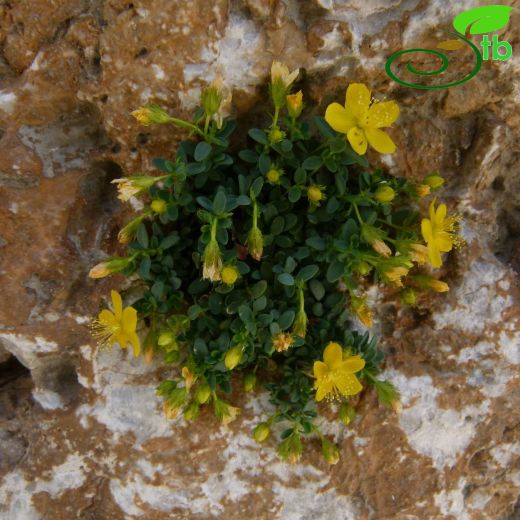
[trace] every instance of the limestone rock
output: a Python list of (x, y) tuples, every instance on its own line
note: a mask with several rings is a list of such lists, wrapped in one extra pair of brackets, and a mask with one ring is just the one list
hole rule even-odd
[[(403, 87), (390, 80), (383, 69), (387, 56), (403, 48), (432, 47), (460, 9), (459, 4), (430, 0), (363, 0), (263, 1), (97, 0), (89, 2), (57, 0), (20, 1), (0, 5), (0, 269), (3, 276), (0, 312), (0, 517), (13, 520), (88, 518), (199, 519), (213, 518), (350, 519), (512, 519), (520, 516), (520, 400), (519, 385), (520, 345), (518, 273), (520, 269), (520, 108), (518, 48), (520, 17), (515, 11), (504, 36), (514, 47), (510, 62), (485, 62), (476, 78), (455, 88), (424, 91)], [(401, 308), (394, 296), (374, 293), (380, 314), (374, 332), (381, 334), (386, 357), (386, 374), (401, 390), (404, 409), (399, 416), (380, 408), (371, 392), (361, 397), (359, 417), (349, 430), (326, 420), (324, 428), (341, 445), (341, 462), (330, 468), (322, 461), (317, 442), (294, 467), (279, 463), (273, 446), (258, 447), (250, 437), (255, 415), (269, 408), (265, 395), (234, 396), (234, 403), (243, 408), (242, 418), (224, 429), (206, 412), (195, 425), (165, 419), (154, 390), (164, 371), (158, 362), (147, 365), (117, 350), (97, 352), (89, 335), (88, 322), (122, 278), (93, 282), (86, 277), (92, 263), (119, 251), (115, 235), (132, 211), (119, 204), (110, 181), (123, 174), (152, 171), (151, 158), (168, 155), (183, 132), (170, 128), (140, 127), (129, 112), (151, 100), (184, 117), (195, 106), (201, 89), (220, 71), (233, 92), (236, 114), (251, 110), (259, 119), (270, 65), (274, 58), (303, 69), (300, 77), (308, 112), (321, 112), (333, 100), (341, 101), (349, 81), (367, 82), (376, 94), (398, 100), (402, 116), (391, 132), (399, 148), (393, 157), (370, 157), (393, 173), (419, 179), (436, 168), (448, 179), (443, 198), (463, 216), (466, 247), (453, 253), (445, 274), (452, 291), (428, 299), (413, 311)], [(432, 66), (426, 57), (417, 66)]]

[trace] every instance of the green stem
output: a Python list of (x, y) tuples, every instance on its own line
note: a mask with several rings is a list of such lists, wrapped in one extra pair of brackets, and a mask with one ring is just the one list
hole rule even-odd
[(195, 132), (200, 135), (204, 135), (203, 134), (199, 127), (191, 123), (189, 123), (183, 120), (176, 118), (170, 116), (170, 117), (169, 121), (174, 124), (183, 128), (189, 129)]
[(207, 137), (209, 126), (210, 120), (210, 116), (208, 115), (206, 115), (204, 127), (204, 136)]
[(355, 213), (360, 224), (363, 225), (364, 223), (364, 222), (361, 217), (357, 204), (354, 202), (353, 201), (352, 205), (354, 209)]
[(217, 227), (218, 223), (218, 219), (217, 217), (213, 217), (211, 225), (211, 240), (216, 240)]
[(277, 125), (279, 117), (280, 107), (276, 106), (275, 107), (275, 112), (273, 118), (272, 128), (275, 128)]

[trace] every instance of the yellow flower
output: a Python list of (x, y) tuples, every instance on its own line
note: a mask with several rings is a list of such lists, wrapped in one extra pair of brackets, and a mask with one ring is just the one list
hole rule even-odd
[(383, 240), (379, 239), (375, 239), (371, 244), (374, 250), (379, 254), (385, 257), (390, 257), (392, 253), (391, 249), (388, 246)]
[(435, 205), (435, 200), (433, 200), (430, 205), (429, 209), (430, 219), (422, 219), (421, 226), (422, 235), (427, 244), (429, 259), (431, 264), (434, 268), (438, 268), (442, 266), (441, 252), (450, 252), (454, 245), (459, 245), (461, 241), (456, 234), (456, 230), (459, 220), (459, 216), (453, 216), (446, 218), (447, 212), (447, 208), (445, 204), (440, 204), (436, 210)]
[(140, 342), (136, 333), (137, 319), (137, 310), (130, 306), (123, 309), (122, 300), (120, 294), (112, 289), (111, 294), (114, 313), (106, 309), (101, 311), (97, 319), (93, 321), (92, 328), (93, 335), (99, 342), (101, 346), (108, 347), (117, 342), (123, 349), (127, 347), (129, 342), (132, 345), (135, 358), (140, 354)]
[(426, 289), (430, 289), (436, 292), (449, 292), (449, 286), (447, 283), (427, 275), (416, 275), (412, 277), (412, 281), (416, 283), (420, 288)]
[(381, 128), (389, 127), (395, 122), (399, 115), (399, 107), (395, 101), (387, 101), (383, 102), (371, 101), (371, 92), (364, 84), (352, 83), (347, 89), (345, 107), (337, 103), (333, 103), (327, 107), (325, 115), (326, 120), (332, 128), (338, 132), (345, 134), (354, 151), (360, 155), (365, 154), (369, 143), (377, 152), (385, 154), (394, 153), (396, 148), (392, 140)]
[(294, 343), (294, 336), (290, 333), (279, 332), (277, 335), (272, 338), (273, 346), (277, 352), (282, 352), (288, 350)]
[(291, 118), (296, 119), (301, 114), (303, 107), (303, 94), (301, 90), (296, 93), (286, 96), (286, 104), (289, 115)]
[(425, 184), (420, 184), (415, 186), (415, 193), (419, 198), (423, 198), (427, 196), (431, 193), (431, 188), (429, 185)]
[(221, 278), (223, 283), (227, 285), (232, 285), (236, 282), (239, 277), (239, 271), (237, 267), (232, 265), (224, 266), (221, 272)]
[(338, 398), (342, 396), (346, 397), (358, 394), (362, 389), (362, 385), (354, 374), (364, 368), (366, 362), (359, 356), (353, 356), (343, 357), (343, 349), (338, 343), (330, 342), (325, 349), (323, 355), (323, 361), (315, 361), (313, 366), (314, 376), (316, 380), (314, 386), (317, 390), (315, 400), (320, 401), (326, 397), (330, 399)]

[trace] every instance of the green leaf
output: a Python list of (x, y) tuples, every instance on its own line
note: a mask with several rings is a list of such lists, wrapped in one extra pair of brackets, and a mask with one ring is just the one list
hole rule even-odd
[(319, 131), (323, 136), (327, 138), (334, 137), (337, 135), (336, 133), (330, 126), (323, 117), (319, 116), (315, 116), (314, 121)]
[(310, 237), (306, 240), (306, 244), (310, 247), (317, 250), (321, 251), (325, 251), (326, 245), (324, 239), (320, 237), (316, 236), (312, 237)]
[(268, 155), (264, 154), (261, 154), (259, 158), (259, 164), (258, 164), (260, 172), (265, 175), (269, 170), (271, 166), (271, 161)]
[(177, 232), (175, 232), (164, 238), (161, 242), (159, 248), (164, 250), (169, 248), (177, 244), (180, 240), (180, 238)]
[(303, 161), (302, 167), (307, 170), (313, 170), (317, 169), (322, 166), (322, 161), (321, 157), (317, 156), (310, 156)]
[(304, 267), (300, 270), (296, 276), (296, 278), (305, 282), (306, 282), (314, 277), (319, 272), (319, 268), (318, 266), (313, 264), (314, 265), (309, 265)]
[(316, 279), (312, 279), (309, 284), (309, 287), (311, 292), (315, 299), (319, 301), (322, 300), (325, 295), (325, 289), (323, 285), (320, 281)]
[(246, 162), (255, 164), (258, 160), (258, 155), (254, 151), (247, 149), (239, 152), (239, 156), (242, 160)]
[(259, 297), (261, 298), (256, 299), (253, 303), (253, 311), (255, 312), (259, 312), (265, 309), (267, 305), (267, 298), (264, 296)]
[(141, 278), (145, 279), (145, 280), (149, 278), (151, 265), (151, 261), (150, 257), (146, 256), (142, 259), (139, 269), (139, 274)]
[(208, 157), (211, 152), (212, 148), (211, 145), (204, 141), (200, 141), (196, 146), (194, 153), (194, 157), (197, 162), (200, 162), (204, 160)]
[(294, 320), (295, 316), (295, 312), (292, 310), (286, 310), (280, 317), (278, 321), (278, 324), (281, 330), (285, 330), (289, 328), (292, 324)]
[(191, 321), (192, 321), (196, 320), (203, 311), (202, 307), (199, 307), (201, 306), (195, 304), (195, 305), (190, 306), (187, 311), (187, 314)]
[(294, 175), (294, 179), (297, 184), (305, 184), (307, 178), (307, 174), (303, 168), (297, 168)]
[(213, 206), (211, 200), (206, 197), (200, 196), (196, 198), (196, 200), (200, 206), (201, 206), (208, 211), (213, 211)]
[(246, 305), (241, 305), (238, 309), (238, 313), (240, 318), (246, 325), (252, 323), (253, 323), (253, 315), (252, 311), (250, 307)]
[(149, 245), (149, 240), (147, 231), (146, 227), (144, 223), (141, 223), (138, 228), (136, 236), (138, 243), (145, 249), (147, 249)]
[(267, 136), (266, 136), (265, 132), (259, 129), (255, 128), (251, 128), (248, 132), (248, 135), (254, 140), (259, 143), (264, 145), (268, 144)]
[(497, 31), (506, 26), (509, 22), (510, 14), (512, 7), (501, 5), (488, 5), (486, 6), (476, 7), (465, 11), (456, 16), (453, 22), (454, 27), (460, 34), (465, 34), (468, 29), (470, 34), (483, 34)]
[(343, 275), (344, 271), (344, 264), (336, 260), (331, 263), (327, 271), (326, 277), (328, 282), (332, 283), (338, 280)]
[(187, 175), (196, 175), (205, 171), (206, 169), (206, 165), (201, 163), (189, 163), (186, 168), (186, 171)]
[(267, 289), (267, 285), (268, 287), (267, 281), (263, 280), (262, 280), (257, 283), (251, 287), (250, 292), (251, 292), (251, 296), (256, 299), (257, 298), (261, 297), (265, 292)]
[(152, 285), (151, 290), (152, 294), (159, 300), (161, 299), (164, 293), (165, 286), (163, 281), (157, 281)]
[(251, 190), (253, 193), (254, 197), (258, 197), (262, 189), (264, 183), (264, 179), (262, 177), (258, 177), (252, 184), (251, 186)]
[(278, 277), (279, 282), (284, 285), (289, 286), (293, 286), (295, 282), (294, 278), (291, 274), (287, 273), (281, 273)]
[(285, 222), (283, 217), (279, 215), (279, 216), (275, 217), (271, 223), (270, 229), (270, 233), (274, 235), (278, 235), (279, 234), (283, 231)]
[(227, 200), (226, 195), (223, 190), (219, 190), (216, 194), (213, 201), (212, 208), (214, 213), (218, 215), (224, 212), (226, 207), (226, 202)]
[(295, 203), (296, 202), (300, 199), (301, 195), (301, 190), (299, 186), (292, 186), (289, 190), (288, 195), (288, 199), (291, 203)]

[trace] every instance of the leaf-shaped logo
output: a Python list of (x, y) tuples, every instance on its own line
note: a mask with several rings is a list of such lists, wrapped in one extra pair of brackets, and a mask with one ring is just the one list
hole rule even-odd
[(462, 12), (454, 19), (453, 24), (454, 28), (461, 34), (465, 34), (468, 29), (470, 34), (482, 34), (496, 31), (504, 27), (508, 24), (512, 7), (501, 5), (488, 5), (475, 8)]

